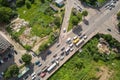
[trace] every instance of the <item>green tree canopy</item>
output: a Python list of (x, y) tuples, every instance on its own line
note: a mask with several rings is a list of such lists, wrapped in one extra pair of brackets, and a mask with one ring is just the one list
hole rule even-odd
[(5, 73), (4, 76), (6, 79), (13, 78), (11, 77), (16, 77), (19, 73), (19, 69), (17, 65), (12, 65), (9, 67), (8, 68)]
[(61, 21), (60, 22), (61, 18), (57, 16), (54, 21), (55, 25), (57, 25), (57, 27), (60, 27)]
[(120, 22), (116, 25), (118, 26), (118, 30), (120, 31)]
[(27, 8), (30, 9), (31, 7), (31, 2), (28, 0), (26, 0), (25, 3)]
[(82, 14), (84, 17), (88, 15), (88, 12), (86, 10), (82, 12)]
[(13, 14), (12, 9), (7, 7), (0, 7), (0, 22), (9, 22)]
[(117, 14), (117, 19), (120, 19), (120, 10)]
[(72, 23), (73, 25), (77, 25), (79, 21), (77, 17), (73, 16), (72, 19)]
[(32, 56), (29, 54), (23, 54), (22, 57), (23, 62), (25, 62), (25, 64), (30, 64), (31, 60), (32, 60)]

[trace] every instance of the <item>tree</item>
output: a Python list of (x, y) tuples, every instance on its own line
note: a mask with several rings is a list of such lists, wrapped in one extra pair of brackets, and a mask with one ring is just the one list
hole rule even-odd
[(77, 17), (75, 16), (73, 16), (72, 19), (72, 23), (73, 25), (77, 25), (79, 21)]
[(45, 3), (45, 0), (39, 0), (43, 3)]
[(18, 7), (20, 7), (24, 5), (25, 4), (25, 0), (16, 0), (16, 3)]
[(118, 30), (120, 31), (120, 22), (116, 25), (118, 26)]
[(120, 19), (120, 10), (117, 14), (117, 19)]
[(54, 21), (55, 25), (58, 25), (56, 26), (60, 27), (60, 19), (61, 21), (60, 17), (57, 16)]
[(31, 7), (31, 2), (28, 0), (26, 0), (25, 3), (27, 8), (30, 9)]
[(29, 65), (32, 59), (32, 56), (29, 54), (26, 54), (22, 55), (22, 57), (23, 62), (25, 62), (26, 66), (28, 63)]
[(19, 69), (17, 65), (11, 65), (5, 72), (4, 77), (7, 79), (14, 77), (16, 77), (19, 73)]
[(14, 13), (11, 8), (5, 7), (0, 7), (0, 22), (5, 22), (6, 23), (10, 22), (10, 20), (14, 15)]
[(83, 14), (79, 13), (78, 12), (77, 17), (81, 22), (82, 18), (82, 15)]
[(82, 12), (82, 14), (85, 18), (88, 14), (88, 13), (86, 10)]

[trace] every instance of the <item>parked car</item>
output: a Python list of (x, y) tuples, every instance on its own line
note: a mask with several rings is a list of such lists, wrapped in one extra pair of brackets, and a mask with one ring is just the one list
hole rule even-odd
[(42, 72), (40, 75), (41, 77), (42, 78), (46, 76), (46, 72)]
[(73, 47), (73, 43), (72, 43), (69, 45), (71, 49)]
[(37, 65), (41, 62), (39, 60), (35, 62), (35, 65)]
[(62, 51), (66, 48), (64, 47), (60, 49), (62, 50), (60, 51)]
[(35, 74), (32, 78), (32, 80), (33, 80), (37, 77), (36, 76)]
[(19, 58), (19, 63), (23, 64), (22, 63), (24, 62), (20, 59)]
[(32, 77), (36, 75), (36, 73), (34, 71), (31, 75)]
[(17, 55), (18, 54), (16, 50), (14, 50), (14, 53)]
[(32, 56), (35, 57), (36, 57), (35, 53), (32, 52)]
[(23, 79), (24, 80), (26, 80), (29, 76), (30, 75), (26, 75)]
[(43, 64), (41, 63), (39, 63), (38, 66), (39, 67)]
[(41, 74), (41, 70), (40, 69), (37, 73), (37, 75), (40, 75)]
[(108, 28), (107, 30), (111, 32), (111, 29)]
[(66, 32), (66, 28), (63, 28), (63, 32), (65, 33)]
[(2, 60), (0, 60), (1, 63), (4, 63), (4, 61)]

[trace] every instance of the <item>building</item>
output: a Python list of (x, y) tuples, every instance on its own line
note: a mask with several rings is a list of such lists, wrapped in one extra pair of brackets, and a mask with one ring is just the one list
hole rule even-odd
[(0, 37), (0, 56), (4, 55), (6, 52), (7, 50), (8, 52), (8, 50), (13, 48), (12, 44), (10, 44), (1, 34)]
[(64, 4), (64, 0), (55, 0), (55, 4), (56, 3), (58, 7), (62, 7)]

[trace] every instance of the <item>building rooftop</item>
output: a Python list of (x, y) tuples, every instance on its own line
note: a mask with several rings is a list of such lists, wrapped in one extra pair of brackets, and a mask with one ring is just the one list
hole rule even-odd
[(0, 36), (0, 54), (5, 52), (8, 48), (12, 46), (1, 34)]
[(64, 1), (62, 0), (56, 0), (55, 2), (58, 4)]

